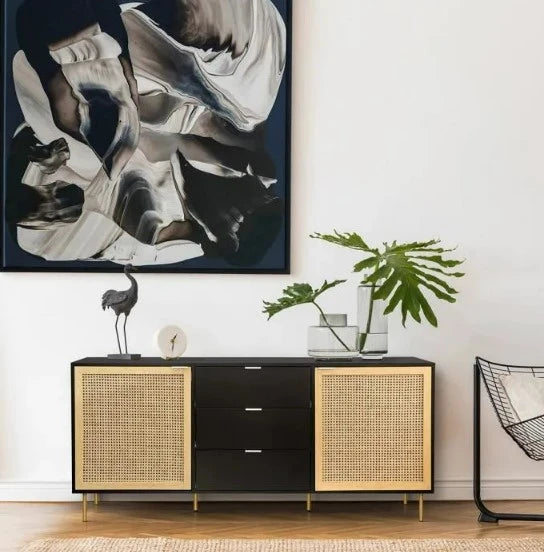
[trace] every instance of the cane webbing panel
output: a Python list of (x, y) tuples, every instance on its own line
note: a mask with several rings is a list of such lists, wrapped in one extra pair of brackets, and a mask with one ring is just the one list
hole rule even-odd
[(431, 486), (430, 476), (431, 434), (430, 414), (431, 378), (430, 368), (350, 368), (316, 369), (316, 490), (429, 490)]
[(148, 368), (76, 367), (74, 377), (75, 463), (76, 489), (87, 490), (143, 490), (152, 489), (157, 490), (190, 489), (191, 478), (190, 469), (191, 443), (190, 408), (191, 368), (152, 367)]

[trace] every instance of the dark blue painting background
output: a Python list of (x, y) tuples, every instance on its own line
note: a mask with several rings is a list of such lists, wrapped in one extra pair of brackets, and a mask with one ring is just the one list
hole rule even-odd
[[(291, 67), (290, 63), (291, 29), (289, 0), (271, 0), (287, 24), (287, 66), (277, 98), (266, 125), (266, 147), (275, 164), (278, 176), (277, 192), (285, 200), (285, 215), (283, 227), (276, 240), (263, 259), (257, 264), (250, 267), (234, 267), (222, 259), (201, 257), (175, 264), (141, 267), (144, 271), (155, 272), (289, 272), (289, 219), (290, 215), (289, 200), (290, 174), (290, 87)], [(7, 183), (7, 160), (11, 139), (16, 129), (24, 120), (15, 93), (12, 72), (12, 58), (19, 48), (15, 31), (15, 20), (17, 8), (24, 0), (3, 0), (4, 7), (3, 22), (3, 45), (2, 60), (3, 94), (2, 110), (3, 124), (2, 146), (3, 150), (2, 177), (3, 195), (5, 199), (5, 187)], [(7, 226), (5, 214), (3, 211), (2, 224), (2, 254), (3, 268), (9, 270), (101, 271), (120, 270), (119, 265), (105, 261), (47, 261), (24, 251), (19, 247)]]

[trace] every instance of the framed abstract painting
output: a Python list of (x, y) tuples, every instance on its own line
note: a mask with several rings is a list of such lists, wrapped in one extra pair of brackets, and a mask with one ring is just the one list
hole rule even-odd
[(285, 273), (289, 271), (290, 166), (290, 0), (4, 0), (2, 18), (2, 200), (1, 269), (19, 271), (114, 271), (129, 263), (149, 272), (202, 272)]

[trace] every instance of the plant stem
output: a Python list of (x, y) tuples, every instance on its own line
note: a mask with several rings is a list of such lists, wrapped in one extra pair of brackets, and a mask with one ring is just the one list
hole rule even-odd
[(370, 331), (372, 318), (373, 314), (374, 294), (375, 292), (376, 284), (372, 284), (370, 292), (369, 307), (365, 332), (361, 337), (359, 345), (359, 352), (362, 353), (366, 343), (367, 337)]
[(327, 318), (324, 312), (320, 306), (314, 301), (311, 302), (316, 306), (320, 313), (323, 317), (323, 321), (324, 321), (326, 325), (335, 337), (342, 345), (347, 351), (350, 351), (350, 349), (334, 330), (332, 326), (328, 323)]

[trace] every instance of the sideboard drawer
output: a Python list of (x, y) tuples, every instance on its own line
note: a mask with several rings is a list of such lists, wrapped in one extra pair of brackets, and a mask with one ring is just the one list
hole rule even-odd
[(196, 489), (202, 491), (307, 491), (310, 487), (310, 451), (293, 450), (277, 451), (278, 450), (248, 451), (225, 450), (219, 451), (197, 450), (196, 455)]
[(264, 366), (260, 367), (225, 366), (223, 367), (197, 367), (195, 371), (195, 401), (197, 407), (258, 407), (262, 408), (285, 407), (309, 407), (311, 399), (311, 370), (309, 366), (295, 367)]
[(196, 447), (200, 449), (309, 449), (311, 445), (311, 409), (257, 409), (217, 408), (198, 408), (195, 413)]

